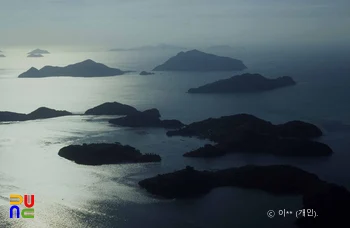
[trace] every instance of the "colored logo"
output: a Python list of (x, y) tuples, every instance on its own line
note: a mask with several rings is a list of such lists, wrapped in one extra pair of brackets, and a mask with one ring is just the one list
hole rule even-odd
[[(12, 205), (10, 208), (10, 218), (34, 218), (34, 208), (32, 208), (34, 205), (34, 195), (24, 195), (24, 199), (21, 195), (15, 194), (10, 194), (10, 205)], [(21, 203), (24, 203), (25, 208), (21, 210), (19, 206), (23, 204)]]

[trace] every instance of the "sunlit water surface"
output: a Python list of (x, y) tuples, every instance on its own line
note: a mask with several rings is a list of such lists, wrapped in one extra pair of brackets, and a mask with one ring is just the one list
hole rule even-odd
[[(278, 158), (273, 156), (236, 154), (216, 159), (193, 159), (181, 157), (183, 153), (201, 146), (209, 142), (193, 138), (167, 137), (164, 130), (144, 128), (136, 129), (111, 126), (108, 122), (109, 117), (75, 116), (15, 123), (0, 123), (0, 207), (1, 227), (197, 227), (293, 227), (294, 217), (269, 219), (265, 213), (270, 209), (286, 209), (295, 210), (301, 207), (301, 197), (277, 197), (258, 191), (229, 188), (216, 189), (204, 197), (190, 200), (165, 200), (151, 196), (137, 186), (137, 182), (147, 177), (180, 169), (188, 165), (201, 169), (217, 169), (248, 164), (292, 164), (317, 174), (323, 179), (350, 187), (349, 169), (350, 147), (349, 69), (342, 58), (327, 66), (322, 58), (306, 64), (307, 56), (284, 55), (284, 60), (278, 56), (248, 55), (242, 57), (251, 72), (258, 72), (272, 77), (286, 75), (292, 76), (299, 82), (296, 86), (258, 94), (232, 95), (195, 95), (185, 93), (189, 88), (231, 76), (235, 72), (205, 73), (159, 73), (149, 76), (139, 76), (138, 72), (116, 77), (92, 78), (70, 78), (18, 79), (18, 75), (33, 66), (56, 65), (63, 66), (90, 58), (96, 61), (125, 70), (150, 70), (175, 53), (115, 52), (66, 52), (52, 48), (52, 54), (37, 59), (25, 58), (28, 50), (14, 49), (3, 50), (8, 57), (0, 60), (0, 110), (28, 113), (42, 106), (58, 109), (64, 109), (79, 114), (96, 105), (109, 101), (117, 101), (131, 105), (141, 110), (155, 107), (159, 109), (163, 118), (175, 118), (187, 123), (207, 118), (245, 112), (278, 123), (295, 119), (310, 121), (321, 127), (326, 134), (320, 140), (329, 144), (335, 152), (331, 158), (300, 159)], [(99, 166), (95, 167), (77, 165), (56, 155), (60, 148), (72, 144), (116, 141), (133, 146), (145, 153), (149, 152), (161, 154), (163, 161), (158, 164), (131, 164)], [(9, 219), (9, 197), (10, 193), (35, 194), (35, 219)]]

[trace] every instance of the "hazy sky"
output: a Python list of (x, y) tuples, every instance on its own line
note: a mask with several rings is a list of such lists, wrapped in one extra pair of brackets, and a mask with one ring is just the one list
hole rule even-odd
[(321, 44), (344, 43), (350, 41), (350, 0), (0, 0), (0, 46), (15, 45), (21, 46), (32, 45), (91, 45), (117, 47), (126, 47), (165, 43), (181, 45), (209, 45), (224, 44), (239, 45), (286, 43), (300, 44), (312, 43)]

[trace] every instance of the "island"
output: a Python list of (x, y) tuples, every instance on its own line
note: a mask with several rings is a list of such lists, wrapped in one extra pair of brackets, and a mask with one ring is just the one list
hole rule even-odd
[(278, 165), (262, 166), (248, 165), (246, 166), (238, 167), (215, 171), (198, 171), (193, 168), (188, 166), (184, 169), (171, 173), (158, 175), (154, 177), (143, 180), (139, 182), (140, 186), (150, 193), (159, 196), (170, 199), (178, 198), (176, 199), (197, 197), (210, 192), (213, 188), (224, 187), (235, 187), (261, 190), (274, 195), (301, 195), (303, 198), (303, 209), (312, 209), (317, 212), (317, 217), (302, 217), (296, 220), (299, 227), (332, 227), (336, 224), (342, 224), (343, 227), (349, 227), (350, 225), (347, 214), (349, 210), (350, 200), (350, 193), (346, 188), (320, 180), (316, 175), (295, 167), (286, 165)]
[(190, 50), (192, 51), (182, 52), (178, 53), (176, 56), (172, 57), (163, 64), (158, 66), (153, 69), (153, 71), (196, 71), (200, 72), (219, 71), (239, 71), (243, 70), (247, 68), (241, 60), (234, 59), (229, 57), (223, 57), (210, 54), (196, 50)]
[(2, 122), (21, 121), (34, 120), (39, 119), (43, 119), (59, 117), (73, 115), (73, 114), (67, 111), (60, 111), (44, 107), (41, 107), (36, 110), (28, 114), (17, 113), (13, 112), (9, 112), (5, 111), (6, 112), (0, 112), (0, 121)]
[(125, 72), (118, 69), (112, 68), (100, 63), (95, 62), (89, 59), (82, 62), (70, 65), (64, 67), (50, 66), (45, 66), (39, 70), (33, 67), (26, 72), (22, 73), (18, 78), (37, 78), (50, 77), (60, 76), (83, 77), (96, 77), (115, 76), (124, 74)]
[(41, 54), (30, 54), (26, 57), (31, 58), (38, 58), (45, 57)]
[(0, 57), (7, 57), (3, 54), (0, 54)]
[(106, 143), (96, 144), (70, 145), (59, 150), (58, 155), (64, 158), (74, 162), (78, 164), (89, 165), (119, 164), (124, 163), (137, 163), (160, 162), (162, 158), (156, 154), (141, 154), (140, 151), (128, 145), (123, 145), (117, 142), (113, 144)]
[(142, 76), (147, 75), (152, 75), (156, 74), (152, 72), (142, 71), (142, 73), (141, 71), (139, 75), (144, 75)]
[(240, 75), (234, 76), (228, 79), (221, 80), (201, 86), (197, 88), (192, 88), (188, 90), (188, 93), (250, 93), (267, 91), (272, 90), (279, 88), (296, 85), (296, 83), (290, 76), (285, 76), (273, 79), (269, 79), (259, 74), (251, 74), (247, 73)]
[(116, 102), (107, 102), (90, 109), (85, 112), (85, 115), (129, 115), (137, 112), (139, 111), (135, 108), (131, 106), (123, 104)]
[(275, 125), (269, 122), (248, 114), (238, 114), (236, 115), (226, 116), (218, 118), (211, 118), (190, 124), (180, 129), (166, 132), (168, 136), (173, 136), (198, 137), (204, 139), (208, 139), (217, 144), (213, 145), (207, 145), (201, 148), (186, 153), (184, 156), (189, 157), (209, 157), (222, 156), (228, 153), (261, 153), (272, 154), (278, 156), (298, 156), (302, 157), (309, 156), (329, 156), (334, 152), (328, 145), (312, 140), (323, 135), (322, 131), (315, 125), (301, 121), (292, 121), (282, 124)]
[(38, 54), (42, 55), (45, 54), (49, 54), (51, 53), (46, 50), (38, 49), (36, 49), (28, 53), (30, 55), (34, 54), (35, 55), (40, 55)]
[(176, 129), (180, 128), (184, 126), (184, 124), (177, 120), (161, 120), (160, 117), (161, 117), (160, 113), (158, 109), (148, 109), (150, 110), (142, 111), (144, 112), (139, 111), (130, 114), (124, 117), (119, 118), (110, 120), (109, 123), (121, 126), (128, 127), (144, 127), (165, 128), (169, 128)]

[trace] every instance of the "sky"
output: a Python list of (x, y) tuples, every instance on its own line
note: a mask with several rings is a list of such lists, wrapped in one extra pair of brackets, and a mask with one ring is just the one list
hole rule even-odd
[(344, 0), (182, 0), (21, 0), (0, 0), (0, 46), (55, 45), (84, 45), (107, 46), (116, 48), (131, 47), (164, 43), (186, 46), (195, 45), (215, 45), (224, 44), (245, 46), (246, 45), (297, 44), (316, 44), (320, 45), (347, 44), (350, 39), (350, 0)]

